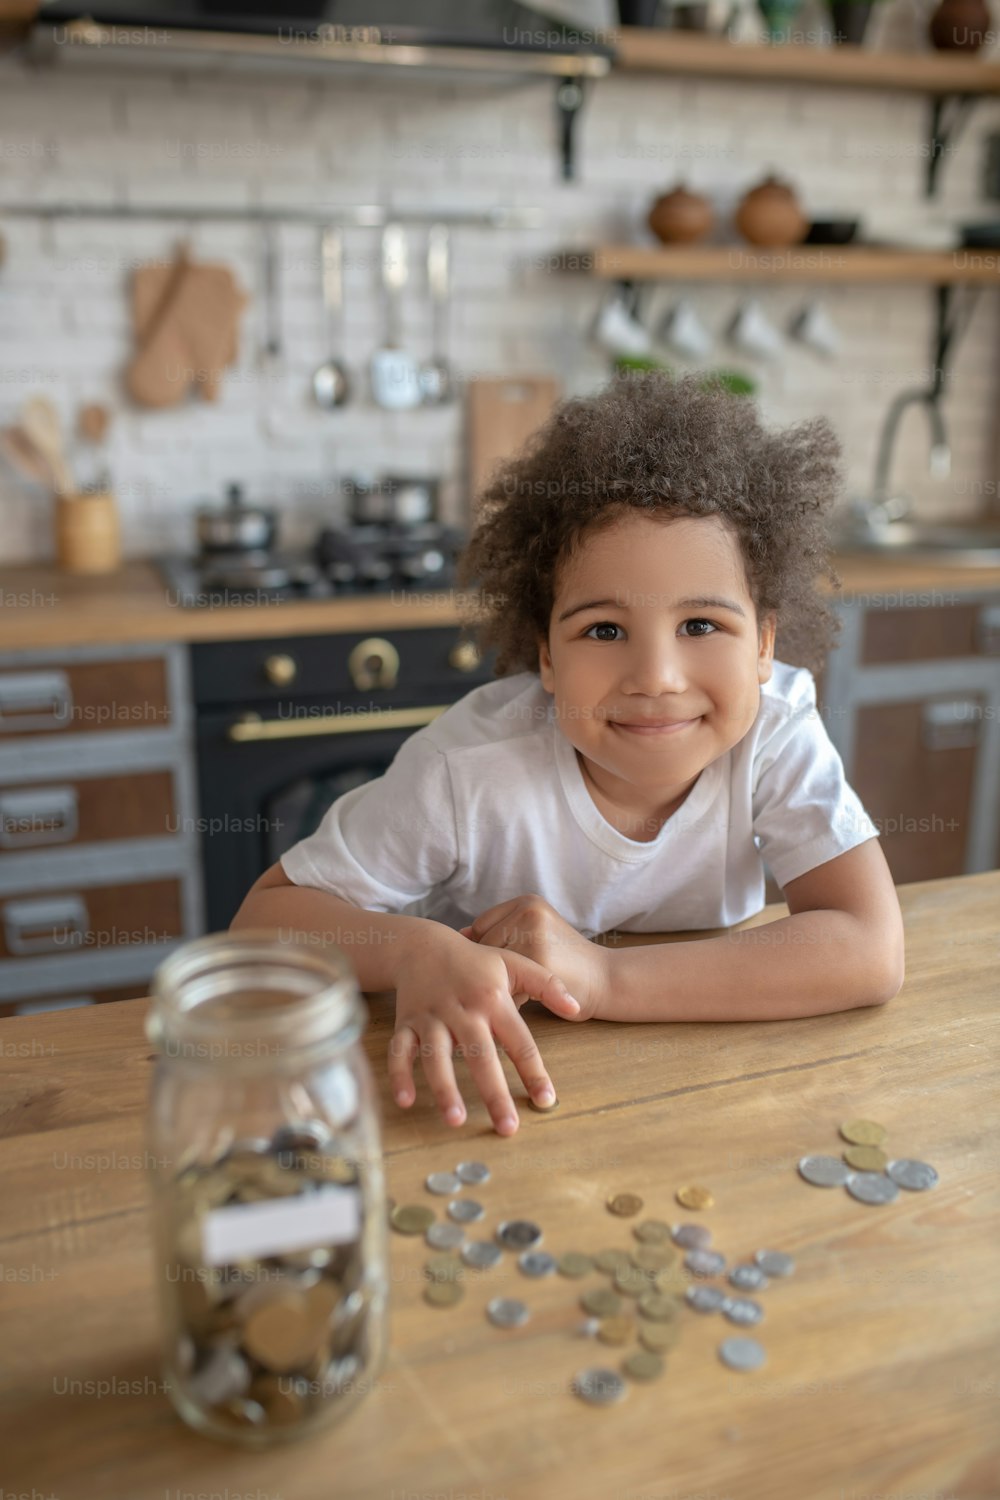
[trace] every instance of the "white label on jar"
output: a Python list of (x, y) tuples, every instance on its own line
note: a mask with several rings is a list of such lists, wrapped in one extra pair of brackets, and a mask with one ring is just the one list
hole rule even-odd
[(202, 1221), (203, 1258), (208, 1265), (227, 1264), (246, 1258), (271, 1256), (306, 1248), (342, 1243), (358, 1238), (360, 1222), (360, 1196), (356, 1188), (327, 1187), (301, 1196), (217, 1208), (209, 1212)]

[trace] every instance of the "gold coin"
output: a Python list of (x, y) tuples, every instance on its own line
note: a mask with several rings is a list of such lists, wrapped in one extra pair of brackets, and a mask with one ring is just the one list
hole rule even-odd
[(712, 1207), (715, 1201), (711, 1192), (706, 1188), (694, 1185), (689, 1185), (677, 1190), (675, 1197), (682, 1206), (692, 1210), (701, 1210)]
[(645, 1381), (656, 1379), (664, 1372), (665, 1362), (659, 1353), (646, 1350), (637, 1350), (630, 1354), (623, 1362), (622, 1369), (632, 1380)]
[(264, 1409), (269, 1423), (276, 1426), (292, 1425), (300, 1419), (303, 1413), (303, 1396), (292, 1381), (273, 1375), (257, 1375), (252, 1382), (246, 1394), (253, 1400), (259, 1402)]
[(529, 1108), (536, 1112), (548, 1113), (558, 1109), (560, 1101), (556, 1096), (551, 1104), (544, 1105), (537, 1102), (529, 1096), (527, 1101)]
[(459, 1280), (431, 1281), (424, 1290), (424, 1299), (433, 1306), (444, 1307), (453, 1306), (463, 1299), (465, 1292), (464, 1286)]
[(632, 1336), (635, 1326), (633, 1320), (626, 1315), (604, 1317), (595, 1336), (603, 1343), (615, 1346), (620, 1346), (626, 1344)]
[(598, 1252), (594, 1258), (594, 1262), (598, 1270), (606, 1274), (612, 1274), (630, 1264), (630, 1257), (625, 1251), (615, 1248), (610, 1248)]
[(843, 1159), (851, 1167), (861, 1171), (881, 1172), (888, 1163), (889, 1158), (882, 1148), (876, 1145), (851, 1145), (843, 1153)]
[(244, 1325), (242, 1336), (243, 1347), (261, 1364), (275, 1373), (287, 1373), (309, 1360), (323, 1341), (325, 1330), (322, 1324), (315, 1320), (304, 1295), (293, 1292), (281, 1292), (251, 1314)]
[(455, 1256), (448, 1254), (441, 1254), (429, 1258), (424, 1267), (425, 1272), (429, 1279), (436, 1281), (453, 1280), (461, 1277), (464, 1267), (461, 1261)]
[(559, 1273), (564, 1276), (575, 1279), (588, 1274), (594, 1269), (594, 1260), (586, 1254), (571, 1251), (564, 1254), (557, 1260), (557, 1268)]
[(593, 1316), (603, 1318), (616, 1316), (620, 1313), (622, 1304), (619, 1296), (608, 1287), (596, 1287), (585, 1293), (580, 1299), (580, 1303), (584, 1310)]
[(843, 1123), (840, 1127), (840, 1134), (845, 1141), (856, 1145), (881, 1145), (886, 1138), (887, 1132), (884, 1126), (869, 1120), (860, 1119)]
[(667, 1323), (645, 1322), (640, 1323), (638, 1331), (639, 1342), (649, 1351), (658, 1353), (672, 1348), (678, 1341), (681, 1325), (679, 1319)]
[(653, 1283), (655, 1289), (664, 1294), (682, 1296), (690, 1283), (690, 1279), (681, 1265), (675, 1263), (661, 1271), (654, 1274)]
[(672, 1247), (655, 1244), (640, 1244), (631, 1254), (632, 1265), (646, 1272), (656, 1272), (664, 1269), (674, 1263), (676, 1259), (676, 1253)]
[(414, 1235), (423, 1233), (435, 1219), (435, 1211), (427, 1206), (416, 1204), (398, 1205), (393, 1208), (390, 1215), (390, 1221), (394, 1229), (403, 1234)]
[(655, 1291), (648, 1291), (639, 1298), (638, 1308), (641, 1315), (653, 1322), (672, 1322), (679, 1314), (679, 1304), (674, 1298)]
[(645, 1220), (633, 1227), (633, 1236), (643, 1244), (660, 1245), (670, 1242), (671, 1232), (670, 1225), (662, 1221), (654, 1220)]
[(613, 1195), (607, 1202), (607, 1207), (611, 1213), (621, 1217), (629, 1217), (641, 1211), (643, 1207), (643, 1200), (635, 1194), (625, 1192)]
[(637, 1298), (650, 1289), (651, 1285), (650, 1279), (647, 1273), (633, 1266), (629, 1265), (617, 1271), (614, 1276), (614, 1284), (616, 1289), (626, 1295)]

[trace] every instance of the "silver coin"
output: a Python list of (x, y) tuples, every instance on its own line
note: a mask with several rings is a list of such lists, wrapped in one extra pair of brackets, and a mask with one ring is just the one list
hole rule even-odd
[(725, 1269), (725, 1257), (719, 1253), (708, 1249), (692, 1249), (685, 1255), (683, 1265), (695, 1275), (709, 1277), (718, 1275)]
[(455, 1169), (455, 1173), (462, 1183), (469, 1185), (478, 1185), (486, 1182), (490, 1179), (491, 1173), (489, 1168), (486, 1164), (476, 1161), (460, 1162)]
[(886, 1174), (899, 1186), (910, 1191), (924, 1191), (937, 1185), (939, 1178), (935, 1169), (929, 1164), (913, 1159), (890, 1160), (885, 1169)]
[(725, 1316), (731, 1321), (744, 1326), (753, 1325), (760, 1322), (764, 1315), (763, 1307), (753, 1299), (742, 1297), (728, 1299), (727, 1307), (722, 1308)]
[(740, 1371), (750, 1371), (761, 1367), (767, 1361), (764, 1349), (755, 1339), (744, 1337), (733, 1337), (725, 1340), (720, 1344), (718, 1352), (720, 1358), (729, 1368)]
[(518, 1265), (523, 1274), (535, 1278), (545, 1277), (554, 1274), (557, 1268), (557, 1261), (552, 1255), (544, 1251), (530, 1250), (522, 1253), (518, 1259)]
[(542, 1241), (542, 1230), (531, 1221), (514, 1220), (501, 1222), (496, 1232), (497, 1241), (506, 1249), (521, 1251), (536, 1248)]
[(431, 1193), (443, 1196), (453, 1195), (461, 1190), (462, 1181), (454, 1172), (439, 1171), (429, 1174), (425, 1181), (425, 1186)]
[(724, 1310), (730, 1299), (719, 1288), (704, 1286), (694, 1286), (688, 1288), (685, 1293), (685, 1299), (694, 1310), (703, 1313), (710, 1313)]
[(762, 1290), (769, 1284), (767, 1275), (759, 1265), (746, 1263), (734, 1267), (729, 1274), (728, 1279), (731, 1285), (741, 1290), (747, 1291)]
[(528, 1307), (521, 1301), (510, 1298), (499, 1297), (491, 1300), (487, 1305), (486, 1312), (491, 1322), (498, 1327), (509, 1328), (520, 1326), (527, 1322), (530, 1316)]
[(794, 1259), (784, 1252), (768, 1250), (757, 1250), (754, 1255), (754, 1259), (757, 1265), (769, 1278), (780, 1277), (789, 1277), (794, 1273), (795, 1267)]
[(572, 1388), (575, 1394), (589, 1403), (604, 1406), (617, 1402), (624, 1398), (627, 1389), (625, 1380), (614, 1370), (595, 1367), (582, 1371), (575, 1377)]
[(847, 1191), (858, 1201), (871, 1205), (883, 1205), (894, 1201), (898, 1196), (899, 1189), (894, 1181), (880, 1172), (851, 1172), (846, 1183)]
[(461, 1259), (466, 1265), (478, 1269), (492, 1269), (502, 1258), (502, 1249), (491, 1241), (471, 1241), (465, 1245), (461, 1251)]
[(711, 1230), (704, 1226), (692, 1223), (686, 1223), (673, 1226), (671, 1232), (671, 1237), (674, 1243), (685, 1249), (707, 1249), (711, 1242), (712, 1234)]
[(850, 1173), (849, 1169), (841, 1159), (825, 1155), (806, 1155), (798, 1163), (798, 1171), (803, 1178), (812, 1185), (820, 1187), (832, 1187), (846, 1185)]
[(425, 1234), (425, 1242), (433, 1248), (441, 1250), (455, 1249), (460, 1247), (464, 1242), (465, 1236), (464, 1231), (458, 1223), (442, 1222), (431, 1223)]
[(461, 1224), (476, 1222), (484, 1217), (485, 1211), (481, 1204), (471, 1199), (455, 1199), (447, 1205), (447, 1213), (452, 1220)]

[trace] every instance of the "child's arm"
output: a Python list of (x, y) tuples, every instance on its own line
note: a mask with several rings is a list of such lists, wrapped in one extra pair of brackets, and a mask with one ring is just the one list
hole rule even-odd
[(877, 839), (871, 839), (789, 882), (782, 892), (792, 915), (764, 925), (697, 941), (620, 949), (610, 954), (610, 989), (594, 1013), (597, 1019), (639, 1022), (666, 1021), (726, 1021), (787, 1019), (881, 1004), (896, 996), (904, 979), (904, 947), (902, 918), (892, 878)]

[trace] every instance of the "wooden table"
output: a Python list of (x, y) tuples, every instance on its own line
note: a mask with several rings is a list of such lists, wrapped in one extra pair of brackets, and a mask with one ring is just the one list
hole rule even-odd
[[(575, 1300), (584, 1282), (528, 1282), (511, 1263), (474, 1279), (460, 1307), (436, 1311), (421, 1301), (424, 1243), (394, 1236), (391, 1353), (375, 1388), (339, 1429), (262, 1455), (224, 1447), (185, 1429), (159, 1387), (158, 1337), (143, 1169), (142, 1119), (152, 1059), (142, 1031), (145, 1000), (0, 1022), (2, 1089), (0, 1280), (0, 1491), (75, 1500), (167, 1500), (189, 1494), (295, 1500), (406, 1500), (413, 1495), (482, 1500), (918, 1500), (995, 1500), (1000, 1491), (1000, 1227), (998, 1182), (1000, 872), (902, 888), (909, 949), (906, 988), (887, 1007), (787, 1023), (575, 1027), (533, 1012), (532, 1023), (562, 1102), (551, 1117), (525, 1111), (516, 1137), (498, 1139), (471, 1098), (468, 1123), (457, 1132), (439, 1123), (424, 1090), (408, 1115), (388, 1103), (384, 1066), (392, 1005), (375, 996), (368, 1042), (385, 1104), (389, 1189), (398, 1200), (425, 1199), (424, 1175), (473, 1155), (491, 1164), (484, 1232), (508, 1215), (536, 1216), (553, 1251), (627, 1244), (630, 1225), (606, 1212), (606, 1196), (622, 1188), (642, 1194), (648, 1215), (682, 1220), (672, 1192), (684, 1182), (709, 1184), (717, 1205), (703, 1216), (727, 1256), (741, 1260), (763, 1246), (792, 1252), (797, 1275), (762, 1292), (767, 1366), (753, 1374), (730, 1373), (715, 1356), (721, 1338), (737, 1331), (720, 1317), (689, 1313), (665, 1375), (609, 1409), (588, 1408), (568, 1391), (573, 1373), (588, 1365), (616, 1365), (624, 1353), (581, 1337)], [(886, 1125), (893, 1153), (931, 1160), (942, 1176), (939, 1188), (877, 1209), (805, 1184), (794, 1169), (801, 1153), (838, 1151), (837, 1123), (853, 1116), (872, 1116)], [(522, 1294), (534, 1311), (524, 1328), (501, 1333), (484, 1319), (484, 1303), (502, 1290)]]

